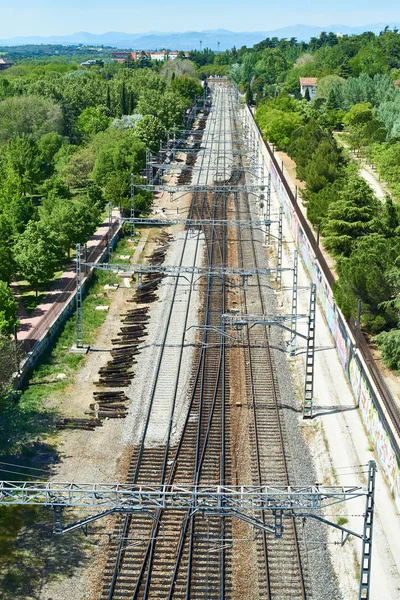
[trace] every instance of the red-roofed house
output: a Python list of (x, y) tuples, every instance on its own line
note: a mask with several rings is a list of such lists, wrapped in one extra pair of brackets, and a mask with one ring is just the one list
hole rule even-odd
[(305, 77), (301, 78), (300, 79), (300, 89), (302, 97), (304, 98), (306, 94), (306, 90), (308, 89), (309, 95), (311, 100), (315, 98), (317, 90), (317, 78)]

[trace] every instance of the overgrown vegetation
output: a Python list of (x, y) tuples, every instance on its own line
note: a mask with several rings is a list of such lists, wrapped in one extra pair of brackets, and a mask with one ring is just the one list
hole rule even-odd
[[(358, 299), (362, 300), (362, 325), (367, 332), (375, 334), (385, 362), (390, 368), (400, 370), (400, 283), (399, 268), (400, 246), (400, 89), (393, 83), (400, 78), (400, 33), (386, 28), (379, 36), (369, 33), (350, 37), (324, 33), (306, 44), (291, 40), (268, 39), (251, 49), (240, 49), (228, 70), (248, 100), (257, 105), (256, 119), (268, 139), (277, 149), (286, 151), (296, 162), (297, 177), (305, 182), (303, 196), (306, 202), (308, 218), (320, 231), (325, 246), (335, 258), (339, 278), (334, 290), (337, 301), (347, 318), (355, 319)], [(343, 146), (374, 165), (392, 194), (383, 202), (378, 201), (371, 189), (359, 175), (356, 166)], [(303, 99), (300, 93), (300, 77), (318, 77), (317, 95), (311, 102), (309, 92)]]

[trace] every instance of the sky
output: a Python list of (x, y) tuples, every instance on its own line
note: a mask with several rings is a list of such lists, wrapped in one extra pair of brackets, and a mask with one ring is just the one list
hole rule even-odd
[(92, 33), (103, 33), (109, 31), (118, 31), (128, 33), (139, 33), (151, 31), (197, 31), (222, 28), (234, 31), (266, 31), (294, 24), (318, 25), (323, 26), (334, 24), (353, 25), (362, 25), (378, 23), (400, 22), (400, 0), (382, 0), (378, 3), (371, 0), (330, 0), (323, 2), (319, 0), (285, 0), (285, 8), (282, 12), (282, 4), (273, 0), (205, 0), (199, 2), (176, 0), (174, 2), (154, 0), (0, 0), (0, 38), (4, 39), (16, 36), (45, 35), (64, 35), (86, 30)]

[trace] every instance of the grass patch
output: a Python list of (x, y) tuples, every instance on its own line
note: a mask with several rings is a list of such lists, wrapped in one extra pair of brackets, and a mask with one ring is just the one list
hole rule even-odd
[(337, 520), (337, 525), (342, 526), (343, 526), (348, 523), (348, 519), (345, 517), (339, 517)]
[(131, 258), (134, 255), (135, 249), (139, 242), (141, 238), (140, 232), (136, 228), (134, 241), (133, 243), (129, 241), (129, 237), (123, 237), (118, 243), (113, 253), (117, 258), (119, 254), (124, 255), (130, 255)]
[[(70, 385), (75, 373), (83, 364), (86, 359), (85, 355), (73, 354), (68, 351), (75, 342), (75, 313), (73, 313), (63, 327), (53, 343), (43, 355), (32, 372), (23, 391), (17, 398), (4, 400), (0, 408), (0, 455), (18, 453), (24, 445), (29, 443), (34, 439), (54, 434), (53, 424), (57, 414), (58, 399), (62, 399), (63, 391)], [(110, 274), (103, 271), (95, 271), (86, 296), (83, 301), (83, 315), (84, 343), (89, 344), (93, 343), (101, 326), (107, 317), (107, 311), (95, 311), (97, 305), (110, 305), (111, 297), (103, 289), (105, 284), (110, 282)], [(128, 254), (127, 239), (122, 239), (117, 244), (114, 253), (117, 256), (124, 253)], [(68, 376), (62, 380), (57, 379), (57, 375), (63, 373)], [(117, 275), (111, 274), (112, 278), (117, 281)]]

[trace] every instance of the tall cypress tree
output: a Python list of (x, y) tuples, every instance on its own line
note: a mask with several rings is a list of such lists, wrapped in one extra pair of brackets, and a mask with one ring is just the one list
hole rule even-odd
[(123, 81), (121, 91), (120, 106), (122, 116), (127, 114), (127, 108), (126, 93), (125, 84)]
[(106, 105), (109, 110), (111, 109), (111, 102), (110, 91), (110, 87), (111, 86), (107, 85), (107, 86)]
[(134, 95), (133, 91), (130, 91), (128, 97), (128, 113), (129, 115), (133, 114), (134, 110)]

